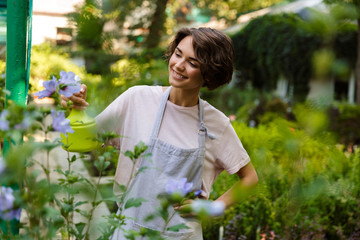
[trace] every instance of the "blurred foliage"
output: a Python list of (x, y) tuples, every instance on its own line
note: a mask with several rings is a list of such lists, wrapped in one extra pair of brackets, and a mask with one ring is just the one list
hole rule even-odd
[[(126, 38), (127, 42), (136, 47), (149, 48), (156, 48), (165, 39), (174, 33), (174, 27), (183, 23), (190, 23), (195, 20), (197, 20), (197, 16), (205, 16), (208, 21), (211, 17), (224, 20), (228, 23), (235, 23), (237, 18), (244, 13), (267, 7), (284, 2), (283, 0), (251, 1), (226, 1), (222, 0), (212, 1), (204, 0), (200, 1), (186, 0), (177, 1), (169, 0), (126, 1), (122, 0), (104, 0), (101, 5), (98, 0), (86, 0), (84, 4), (78, 6), (78, 11), (68, 16), (76, 23), (78, 35), (77, 40), (80, 45), (93, 49), (101, 49), (101, 46), (107, 45), (111, 46), (111, 42), (106, 36), (117, 39)], [(113, 30), (108, 31), (104, 31), (104, 26), (108, 23), (117, 25)]]
[[(80, 67), (72, 61), (69, 54), (62, 50), (50, 45), (51, 44), (47, 43), (32, 47), (31, 71), (30, 80), (30, 94), (43, 89), (42, 82), (48, 80), (49, 76), (53, 76), (59, 77), (58, 74), (61, 70), (67, 71), (71, 71), (78, 75), (84, 84), (88, 85), (88, 93), (87, 97), (90, 104), (88, 111), (91, 115), (95, 116), (108, 105), (118, 96), (124, 91), (130, 87), (136, 85), (168, 85), (167, 63), (162, 59), (153, 59), (147, 55), (146, 50), (141, 54), (122, 58), (109, 66), (109, 71), (105, 74), (100, 75), (87, 73), (84, 67)], [(103, 62), (99, 62), (99, 67), (101, 67)], [(156, 54), (160, 55), (160, 51)]]
[(360, 144), (360, 106), (350, 104), (341, 102), (335, 102), (329, 106), (325, 106), (321, 107), (309, 101), (304, 103), (298, 103), (294, 105), (287, 103), (276, 97), (266, 97), (262, 96), (252, 101), (250, 101), (239, 108), (236, 114), (237, 120), (253, 127), (270, 124), (274, 121), (281, 119), (284, 119), (292, 123), (296, 126), (303, 128), (310, 136), (321, 138), (325, 138), (330, 141), (334, 141), (349, 147)]
[[(219, 226), (225, 226), (225, 239), (259, 239), (263, 235), (275, 239), (356, 239), (360, 234), (360, 175), (360, 151), (353, 145), (360, 143), (359, 107), (342, 103), (336, 103), (325, 109), (318, 109), (310, 104), (298, 104), (294, 106), (277, 98), (273, 98), (268, 92), (262, 92), (247, 86), (246, 81), (251, 80), (255, 88), (265, 86), (265, 90), (273, 88), (277, 79), (282, 75), (294, 83), (297, 94), (306, 88), (307, 81), (317, 70), (319, 75), (333, 74), (346, 80), (349, 73), (348, 69), (355, 67), (356, 53), (356, 25), (345, 21), (339, 24), (331, 19), (323, 19), (315, 14), (312, 23), (318, 23), (313, 25), (307, 25), (303, 19), (294, 15), (265, 16), (254, 20), (240, 32), (232, 37), (236, 53), (236, 67), (241, 72), (240, 79), (231, 86), (225, 86), (213, 92), (202, 92), (202, 97), (225, 112), (232, 113), (242, 106), (236, 114), (238, 120), (232, 123), (258, 172), (260, 179), (257, 195), (228, 210), (226, 215), (212, 220), (204, 224), (204, 239), (217, 239)], [(162, 50), (145, 51), (141, 54), (112, 60), (108, 63), (114, 62), (103, 75), (88, 74), (85, 69), (72, 63), (68, 54), (46, 44), (33, 47), (31, 67), (31, 92), (43, 89), (38, 84), (40, 80), (46, 81), (50, 76), (63, 70), (75, 72), (88, 87), (89, 112), (94, 116), (129, 87), (142, 84), (151, 85), (168, 85), (167, 63), (158, 58), (154, 60), (153, 55), (160, 56)], [(216, 181), (210, 198), (216, 199), (237, 180), (236, 176), (221, 175)], [(84, 18), (88, 17), (100, 26), (103, 20), (97, 17), (103, 12), (90, 8), (82, 9)], [(89, 36), (84, 29), (85, 46), (97, 48), (104, 45), (103, 39), (91, 39), (92, 43), (85, 40)], [(128, 0), (127, 4), (118, 0), (119, 6), (112, 14), (130, 13), (132, 11), (119, 11), (136, 3)], [(220, 14), (222, 4), (244, 4), (246, 3), (214, 1), (208, 7), (218, 10)], [(102, 61), (96, 51), (89, 51), (98, 62), (97, 70), (104, 68)], [(0, 61), (0, 83), (5, 69), (5, 64)], [(314, 59), (319, 66), (313, 69), (311, 63)], [(239, 12), (231, 12), (227, 17), (231, 18)]]
[(351, 148), (354, 144), (360, 144), (360, 106), (354, 105), (344, 103), (342, 104), (336, 104), (328, 109), (328, 113), (331, 120), (330, 123), (330, 130), (336, 133), (339, 142), (345, 144)]
[[(82, 49), (102, 50), (104, 46), (106, 40), (108, 39), (106, 34), (103, 29), (105, 22), (105, 20), (102, 15), (103, 14), (99, 5), (98, 1), (94, 0), (86, 0), (83, 5), (78, 5), (75, 12), (69, 15), (70, 19), (76, 24), (77, 35), (76, 33), (76, 41)], [(112, 44), (108, 43), (108, 48), (110, 48)]]
[(227, 115), (235, 114), (241, 106), (248, 105), (249, 103), (257, 101), (257, 99), (265, 98), (266, 99), (271, 98), (272, 94), (268, 92), (253, 88), (246, 85), (242, 85), (242, 83), (238, 83), (234, 81), (228, 85), (222, 86), (212, 91), (209, 91), (205, 89), (201, 89), (201, 98), (206, 100), (212, 105), (219, 109)]
[(168, 79), (167, 66), (166, 61), (153, 59), (145, 62), (139, 61), (140, 58), (123, 58), (111, 65), (111, 73), (106, 75), (86, 75), (90, 76), (83, 80), (88, 87), (88, 97), (90, 102), (90, 106), (89, 110), (95, 114), (97, 114), (108, 106), (113, 100), (130, 87), (137, 85), (168, 85)]
[[(341, 9), (338, 10), (343, 10), (339, 13), (344, 13), (347, 12), (345, 15), (341, 14), (341, 15), (339, 14), (339, 16), (346, 16), (346, 18), (357, 19), (359, 16), (360, 1), (356, 0), (324, 0), (325, 3), (330, 4), (340, 4), (337, 6)], [(349, 14), (350, 13), (352, 14)]]
[[(119, 27), (123, 26), (123, 25), (126, 20), (127, 16), (131, 15), (135, 9), (142, 5), (141, 3), (145, 1), (136, 0), (134, 1), (120, 0), (107, 0), (103, 2), (104, 16), (108, 19), (114, 20), (116, 22)], [(135, 25), (141, 26), (144, 25), (149, 24), (145, 21), (149, 21), (148, 16), (140, 16), (144, 18), (146, 18), (138, 21), (134, 21)], [(146, 7), (153, 8), (152, 3), (151, 1), (147, 1), (147, 2), (144, 7)], [(136, 18), (136, 16), (133, 17)]]
[[(333, 8), (332, 14), (336, 19), (340, 19), (344, 21), (356, 21), (358, 26), (357, 25), (357, 30), (358, 34), (356, 46), (358, 50), (360, 47), (360, 1), (356, 0), (325, 0), (324, 2), (329, 4), (334, 7)], [(360, 52), (356, 50), (356, 61), (355, 72), (356, 86), (356, 102), (359, 106), (360, 104), (360, 93), (359, 95), (360, 89)]]
[[(360, 224), (360, 188), (359, 179), (360, 161), (359, 148), (353, 153), (348, 152), (329, 137), (331, 133), (324, 131), (324, 112), (308, 106), (299, 106), (295, 112), (297, 119), (303, 119), (296, 123), (287, 121), (281, 118), (276, 119), (269, 123), (260, 125), (254, 128), (238, 121), (233, 122), (234, 127), (257, 170), (260, 180), (257, 192), (254, 196), (228, 210), (223, 217), (214, 219), (204, 224), (204, 239), (216, 239), (220, 225), (225, 228), (224, 239), (259, 239), (262, 235), (269, 239), (354, 239), (359, 236)], [(215, 182), (211, 195), (214, 199), (226, 191), (234, 182), (236, 177), (222, 174)]]
[(225, 19), (226, 21), (234, 23), (238, 17), (242, 14), (256, 10), (269, 7), (275, 4), (278, 4), (284, 2), (283, 0), (249, 0), (241, 1), (229, 0), (231, 1), (217, 0), (213, 1), (209, 0), (201, 0), (199, 1), (191, 1), (193, 4), (201, 9), (208, 8), (216, 18), (221, 19)]
[(76, 35), (75, 40), (79, 47), (77, 54), (84, 57), (86, 70), (90, 73), (97, 74), (105, 73), (109, 71), (109, 65), (118, 58), (111, 53), (113, 42), (112, 43), (113, 37), (111, 33), (104, 31), (104, 27), (107, 21), (100, 4), (98, 0), (87, 0), (83, 4), (76, 5), (76, 11), (72, 13), (68, 14), (70, 21), (74, 23), (76, 27)]
[(232, 37), (235, 50), (235, 68), (242, 72), (242, 77), (246, 80), (250, 80), (255, 88), (263, 88), (269, 90), (274, 89), (277, 80), (282, 75), (291, 82), (299, 86), (306, 87), (305, 81), (310, 78), (311, 72), (311, 58), (313, 51), (319, 47), (321, 42), (320, 38), (309, 33), (298, 27), (298, 22), (302, 21), (297, 15), (267, 15), (253, 20), (241, 31)]
[(112, 64), (121, 58), (122, 56), (110, 53), (105, 52), (107, 51), (97, 50), (88, 49), (85, 49), (78, 51), (70, 53), (75, 57), (83, 57), (85, 61), (85, 68), (88, 73), (97, 75), (98, 74), (105, 75), (110, 73), (111, 64)]
[(49, 76), (57, 76), (61, 70), (67, 71), (71, 71), (75, 73), (83, 80), (86, 74), (85, 69), (78, 66), (74, 63), (70, 59), (68, 54), (60, 49), (55, 48), (48, 43), (45, 43), (40, 45), (34, 46), (32, 48), (30, 79), (30, 92), (35, 92), (43, 89), (42, 85), (42, 81), (49, 80)]
[[(350, 70), (355, 66), (356, 54), (352, 49), (356, 49), (357, 30), (356, 25), (348, 22), (338, 21), (329, 14), (323, 14), (312, 10), (308, 10), (299, 16), (293, 14), (271, 15), (267, 15), (254, 19), (242, 30), (232, 36), (235, 50), (235, 67), (241, 72), (240, 81), (245, 82), (251, 82), (254, 87), (262, 89), (271, 90), (275, 88), (277, 79), (282, 76), (286, 78), (294, 88), (294, 95), (306, 95), (308, 82), (311, 77), (323, 77), (334, 76), (338, 78), (345, 79), (349, 78)], [(312, 65), (313, 61), (317, 64)]]

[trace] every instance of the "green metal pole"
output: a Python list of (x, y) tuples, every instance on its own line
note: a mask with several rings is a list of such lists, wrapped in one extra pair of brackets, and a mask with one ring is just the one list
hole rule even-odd
[[(27, 65), (31, 58), (27, 59), (27, 38), (28, 16), (28, 0), (7, 0), (7, 29), (6, 52), (6, 90), (10, 91), (10, 95), (6, 96), (5, 105), (6, 106), (7, 100), (11, 100), (16, 104), (25, 106), (27, 101), (28, 88)], [(15, 234), (19, 234), (19, 221), (14, 219), (10, 221), (10, 228), (5, 222), (0, 220), (0, 227), (3, 232)], [(4, 156), (8, 150), (9, 152), (10, 146), (8, 142), (4, 140)], [(29, 40), (32, 39), (30, 35)]]
[(27, 17), (28, 9), (27, 0), (7, 0), (7, 38), (6, 45), (7, 49), (6, 54), (6, 89), (12, 93), (6, 100), (11, 100), (20, 105), (26, 105), (27, 95), (27, 87), (26, 63), (27, 47), (26, 43), (27, 37)]

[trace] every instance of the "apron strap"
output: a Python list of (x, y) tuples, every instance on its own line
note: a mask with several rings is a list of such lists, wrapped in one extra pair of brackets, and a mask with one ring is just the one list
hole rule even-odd
[(157, 114), (154, 126), (152, 131), (151, 138), (152, 139), (157, 138), (158, 136), (159, 131), (166, 105), (167, 101), (168, 100), (171, 88), (171, 87), (172, 86), (168, 87), (164, 93), (163, 97), (160, 104)]
[(203, 102), (199, 96), (199, 113), (200, 125), (198, 133), (198, 138), (199, 148), (201, 149), (201, 153), (200, 153), (203, 157), (205, 154), (205, 141), (207, 135), (211, 140), (212, 140), (216, 138), (216, 136), (208, 131), (204, 123), (204, 118), (203, 120), (204, 115)]
[(203, 120), (204, 115), (203, 102), (200, 98), (199, 96), (199, 113), (200, 125), (199, 132), (204, 132), (206, 136), (208, 136), (211, 140), (216, 139), (216, 136), (208, 131), (204, 123), (204, 118)]

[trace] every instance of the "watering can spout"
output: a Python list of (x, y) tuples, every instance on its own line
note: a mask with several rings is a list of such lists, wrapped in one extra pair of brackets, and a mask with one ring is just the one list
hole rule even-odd
[(72, 152), (87, 152), (91, 151), (95, 149), (99, 146), (99, 142), (96, 141), (97, 133), (97, 126), (95, 120), (91, 117), (87, 115), (85, 111), (82, 110), (72, 109), (67, 119), (69, 119), (71, 128), (74, 130), (74, 133), (68, 133), (68, 138), (61, 133), (61, 140), (64, 145), (63, 148)]

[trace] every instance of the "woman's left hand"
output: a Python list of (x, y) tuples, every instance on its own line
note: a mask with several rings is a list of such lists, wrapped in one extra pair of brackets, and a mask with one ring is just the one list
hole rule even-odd
[(187, 199), (180, 204), (174, 204), (173, 206), (175, 211), (179, 212), (180, 216), (184, 218), (192, 218), (196, 216), (193, 214), (191, 205), (194, 200), (192, 199)]

